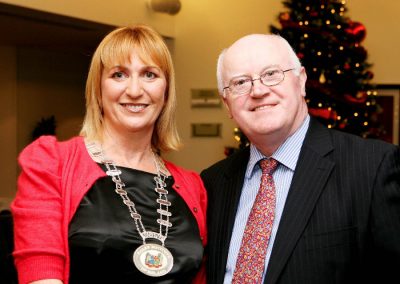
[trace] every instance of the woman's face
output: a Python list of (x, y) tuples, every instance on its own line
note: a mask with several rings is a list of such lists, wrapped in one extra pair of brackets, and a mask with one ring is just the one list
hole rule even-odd
[(144, 135), (152, 135), (155, 123), (165, 103), (165, 96), (167, 85), (166, 79), (164, 74), (158, 66), (145, 64), (134, 51), (130, 58), (130, 62), (125, 62), (121, 65), (105, 67), (102, 74), (101, 86), (104, 126), (107, 131), (122, 133), (140, 133)]

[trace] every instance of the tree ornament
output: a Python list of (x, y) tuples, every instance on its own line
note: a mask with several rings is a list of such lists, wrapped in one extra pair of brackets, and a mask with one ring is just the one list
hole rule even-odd
[(374, 77), (374, 76), (373, 72), (369, 71), (367, 71), (363, 74), (365, 74), (365, 79), (370, 80)]
[(344, 97), (347, 101), (356, 104), (363, 104), (367, 100), (368, 96), (366, 92), (358, 92), (355, 97), (349, 94), (345, 94)]
[(319, 78), (319, 82), (322, 84), (325, 84), (326, 82), (326, 78), (324, 74), (324, 71), (322, 71)]
[(297, 52), (297, 56), (299, 59), (303, 59), (304, 57), (304, 53), (299, 52), (298, 54)]
[[(353, 21), (345, 15), (346, 11), (345, 0), (324, 0), (312, 1), (282, 0), (283, 4), (286, 9), (277, 15), (282, 27), (271, 26), (271, 32), (283, 36), (292, 45), (308, 74), (306, 85), (307, 96), (306, 100), (311, 114), (316, 116), (318, 120), (328, 127), (341, 130), (362, 136), (379, 138), (382, 123), (379, 119), (373, 120), (374, 114), (378, 115), (379, 104), (374, 102), (374, 97), (366, 95), (366, 90), (372, 90), (369, 80), (373, 77), (373, 73), (367, 69), (372, 65), (366, 61), (368, 56), (367, 51), (360, 43), (366, 38), (366, 27), (359, 22)], [(360, 113), (358, 117), (353, 116), (355, 112)], [(378, 130), (373, 134), (373, 128)], [(369, 113), (365, 117), (364, 113)]]
[(366, 36), (366, 29), (364, 25), (358, 22), (351, 21), (348, 23), (348, 27), (346, 28), (346, 32), (354, 37), (357, 42), (360, 42), (364, 40)]
[(336, 120), (337, 118), (337, 113), (331, 108), (309, 108), (309, 113), (314, 116), (322, 118), (328, 120), (328, 119), (332, 120)]
[(362, 46), (358, 45), (359, 46), (356, 46), (354, 50), (357, 55), (357, 59), (360, 61), (362, 61), (366, 60), (368, 54), (367, 53), (366, 49)]
[(280, 13), (279, 18), (281, 20), (286, 21), (290, 20), (290, 14), (287, 12), (282, 12), (284, 13)]

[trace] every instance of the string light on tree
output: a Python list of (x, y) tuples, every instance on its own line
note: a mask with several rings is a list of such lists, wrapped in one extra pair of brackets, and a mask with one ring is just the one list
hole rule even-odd
[[(379, 138), (384, 134), (384, 130), (377, 116), (383, 110), (376, 102), (377, 93), (370, 84), (373, 74), (369, 69), (372, 65), (367, 62), (368, 54), (362, 43), (366, 36), (366, 29), (364, 25), (347, 17), (346, 0), (301, 1), (297, 0), (282, 0), (286, 10), (277, 15), (281, 27), (270, 26), (271, 32), (282, 36), (290, 42), (307, 71), (306, 101), (309, 107), (310, 114), (318, 119), (327, 127), (353, 133), (362, 137), (372, 137)], [(239, 144), (239, 148), (245, 147), (250, 143), (240, 129), (234, 128), (234, 138)], [(227, 147), (224, 151), (228, 155), (237, 149), (232, 147)]]
[(371, 64), (367, 62), (368, 54), (362, 43), (366, 36), (366, 29), (364, 25), (347, 17), (346, 0), (303, 1), (293, 0), (282, 0), (285, 11), (279, 14), (280, 27), (270, 26), (272, 33), (279, 34), (285, 38), (292, 44), (302, 63), (308, 72), (306, 91), (307, 95), (306, 99), (311, 115), (317, 118), (328, 127), (339, 129), (365, 137), (380, 137), (383, 130), (378, 119), (374, 119), (379, 108), (370, 81), (373, 77), (373, 73), (369, 71)]

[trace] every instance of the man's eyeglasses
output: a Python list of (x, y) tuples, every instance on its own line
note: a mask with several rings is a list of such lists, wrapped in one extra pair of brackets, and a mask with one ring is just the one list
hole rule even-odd
[(285, 70), (282, 70), (278, 68), (268, 68), (261, 74), (259, 78), (253, 79), (249, 76), (244, 76), (235, 78), (230, 81), (229, 85), (223, 88), (224, 92), (227, 88), (233, 96), (239, 96), (244, 95), (250, 93), (254, 85), (253, 81), (260, 80), (261, 83), (266, 86), (274, 86), (280, 84), (284, 80), (285, 76), (285, 72), (287, 72), (296, 69), (294, 68), (289, 69)]

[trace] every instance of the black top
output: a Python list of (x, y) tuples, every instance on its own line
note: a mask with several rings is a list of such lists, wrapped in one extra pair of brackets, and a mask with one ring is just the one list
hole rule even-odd
[[(174, 181), (172, 177), (167, 177), (168, 200), (173, 204), (168, 208), (172, 215), (169, 221), (173, 224), (169, 229), (165, 247), (172, 253), (174, 260), (174, 266), (168, 274), (160, 277), (150, 277), (140, 272), (133, 263), (133, 254), (136, 248), (143, 243), (127, 207), (122, 201), (121, 197), (114, 191), (115, 185), (108, 176), (98, 180), (83, 198), (70, 224), (69, 231), (69, 244), (71, 264), (70, 271), (70, 283), (190, 283), (196, 274), (201, 264), (203, 249), (196, 220), (185, 202), (172, 187)], [(156, 210), (160, 207), (156, 200), (159, 195), (155, 190), (154, 174), (128, 168), (118, 167), (122, 172), (121, 180), (125, 183), (129, 198), (135, 203), (137, 211), (142, 217), (142, 221), (147, 231), (159, 232), (159, 226), (156, 220), (160, 217)], [(155, 243), (160, 244), (159, 240), (147, 239), (147, 243)], [(104, 171), (106, 166), (101, 165)]]

